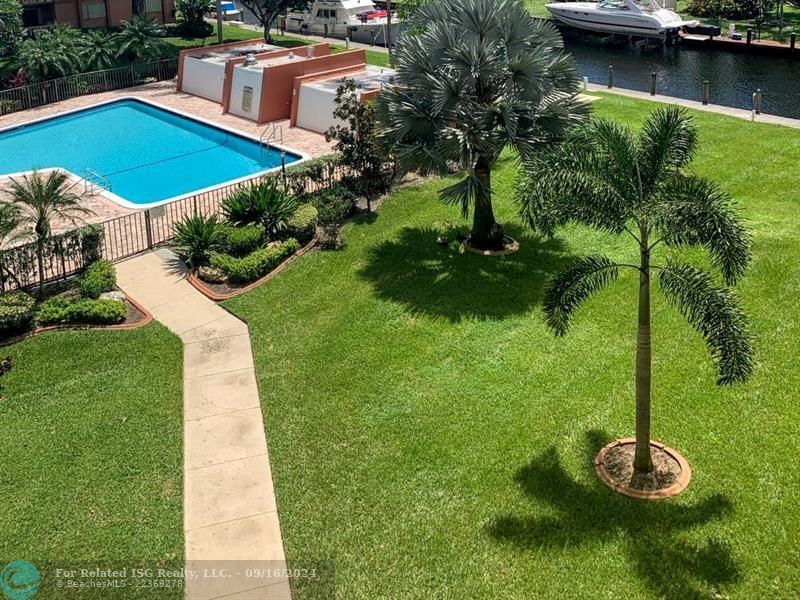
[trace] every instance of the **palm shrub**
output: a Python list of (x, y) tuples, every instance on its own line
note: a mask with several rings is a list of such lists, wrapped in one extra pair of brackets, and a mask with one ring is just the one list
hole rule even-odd
[[(532, 157), (519, 184), (517, 196), (523, 216), (534, 229), (551, 236), (558, 226), (576, 222), (606, 233), (628, 236), (634, 243), (640, 257), (637, 264), (624, 263), (600, 254), (580, 258), (550, 281), (546, 289), (544, 307), (547, 325), (559, 336), (567, 333), (573, 314), (585, 300), (618, 278), (623, 268), (636, 271), (639, 279), (638, 318), (635, 382), (636, 394), (636, 436), (634, 476), (652, 471), (650, 444), (651, 380), (651, 277), (656, 275), (660, 291), (704, 338), (718, 374), (718, 385), (744, 381), (753, 369), (752, 349), (745, 316), (731, 288), (744, 273), (751, 257), (749, 234), (739, 220), (732, 200), (715, 183), (686, 171), (698, 146), (696, 128), (685, 110), (670, 106), (651, 113), (638, 134), (607, 119), (594, 119), (571, 132), (563, 144), (542, 149)], [(714, 268), (722, 277), (721, 283), (709, 272), (680, 260), (675, 250), (697, 245), (707, 250)], [(661, 250), (665, 257), (655, 261), (655, 250)]]
[(79, 36), (67, 26), (60, 25), (54, 28), (38, 30), (33, 36), (19, 43), (15, 58), (15, 66), (23, 71), (38, 81), (42, 81), (69, 75), (81, 71), (82, 59), (79, 47)]
[(206, 217), (202, 215), (187, 215), (175, 224), (175, 236), (170, 245), (183, 255), (190, 268), (194, 270), (208, 263), (212, 251), (217, 249), (224, 240), (224, 225), (219, 219), (217, 215), (213, 215)]
[(45, 275), (44, 263), (47, 241), (52, 237), (52, 228), (54, 221), (67, 221), (75, 225), (77, 219), (93, 214), (91, 210), (80, 205), (80, 199), (72, 190), (74, 184), (70, 182), (66, 171), (54, 170), (44, 173), (35, 170), (29, 175), (23, 175), (21, 180), (11, 179), (11, 200), (16, 209), (21, 230), (19, 236), (34, 241), (39, 275), (39, 296), (42, 297)]
[(223, 201), (222, 208), (223, 215), (233, 226), (240, 226), (256, 224), (261, 224), (270, 238), (274, 238), (278, 233), (287, 228), (289, 222), (293, 215), (298, 203), (296, 199), (283, 190), (274, 181), (263, 181), (242, 187), (236, 190)]
[(131, 62), (138, 60), (150, 61), (160, 59), (167, 53), (169, 45), (164, 39), (167, 30), (161, 24), (154, 20), (143, 16), (135, 16), (129, 21), (123, 21), (121, 30), (116, 37), (118, 44), (117, 57), (126, 57)]
[(118, 64), (118, 40), (116, 35), (106, 30), (92, 29), (84, 32), (78, 41), (78, 47), (85, 70), (92, 71), (111, 69)]
[(394, 60), (401, 85), (384, 88), (377, 100), (377, 115), (383, 138), (394, 149), (399, 170), (444, 173), (454, 164), (465, 176), (439, 194), (445, 202), (459, 205), (465, 218), (472, 207), (471, 245), (484, 249), (499, 248), (503, 243), (503, 229), (495, 220), (492, 203), (491, 172), (504, 148), (511, 147), (524, 159), (537, 147), (562, 137), (566, 128), (575, 123), (588, 111), (577, 98), (578, 78), (572, 58), (563, 51), (563, 42), (557, 30), (547, 22), (534, 19), (520, 0), (439, 0), (422, 5), (412, 18), (409, 29), (399, 36)]

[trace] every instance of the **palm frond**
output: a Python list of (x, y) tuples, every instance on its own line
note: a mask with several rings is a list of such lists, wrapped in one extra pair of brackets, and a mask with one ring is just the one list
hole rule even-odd
[(546, 323), (558, 337), (565, 335), (569, 327), (573, 314), (587, 298), (599, 291), (619, 276), (619, 265), (604, 256), (589, 256), (577, 259), (568, 267), (550, 280), (545, 288), (544, 308)]
[(707, 249), (714, 265), (719, 269), (727, 284), (732, 285), (743, 275), (751, 259), (751, 238), (747, 230), (737, 217), (735, 202), (711, 181), (695, 176), (674, 175), (661, 189), (658, 214), (655, 224), (665, 243), (672, 245), (700, 245)]
[(693, 158), (697, 142), (697, 131), (692, 118), (686, 109), (678, 106), (668, 106), (656, 110), (649, 115), (639, 135), (639, 163), (641, 167), (642, 184), (646, 194), (655, 187), (666, 172), (679, 169), (689, 164)]
[(732, 290), (717, 284), (709, 273), (692, 266), (670, 261), (659, 275), (660, 286), (666, 297), (704, 338), (718, 375), (717, 384), (722, 385), (745, 381), (754, 369), (752, 343), (746, 318)]

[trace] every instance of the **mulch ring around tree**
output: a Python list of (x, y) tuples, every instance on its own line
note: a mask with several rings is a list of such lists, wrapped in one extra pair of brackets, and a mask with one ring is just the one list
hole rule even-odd
[(6, 346), (43, 333), (55, 331), (74, 330), (100, 329), (111, 330), (122, 330), (139, 328), (149, 324), (153, 319), (152, 314), (132, 298), (126, 295), (124, 301), (127, 310), (126, 317), (122, 322), (115, 324), (62, 323), (61, 324), (38, 327), (25, 332), (10, 338), (0, 340), (0, 346)]
[(651, 439), (650, 445), (654, 469), (649, 474), (633, 476), (633, 461), (635, 445), (635, 438), (624, 438), (610, 443), (601, 449), (595, 459), (595, 468), (599, 477), (607, 486), (621, 494), (640, 499), (658, 499), (672, 497), (686, 489), (691, 478), (691, 469), (688, 463), (677, 451)]
[(503, 240), (502, 247), (498, 249), (492, 249), (486, 250), (473, 247), (470, 243), (469, 237), (462, 242), (462, 246), (465, 250), (475, 254), (486, 256), (503, 256), (515, 253), (519, 250), (519, 243), (514, 239), (508, 236), (504, 236)]

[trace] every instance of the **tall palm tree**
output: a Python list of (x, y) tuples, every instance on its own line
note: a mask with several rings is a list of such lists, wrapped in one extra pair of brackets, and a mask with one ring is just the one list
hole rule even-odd
[(19, 224), (23, 228), (22, 236), (33, 240), (36, 245), (36, 251), (39, 274), (39, 296), (43, 294), (44, 276), (44, 264), (46, 245), (52, 234), (52, 228), (54, 220), (66, 220), (75, 224), (76, 220), (84, 216), (91, 215), (92, 211), (81, 206), (79, 197), (71, 189), (74, 184), (70, 182), (65, 171), (53, 170), (45, 174), (34, 170), (30, 175), (23, 175), (22, 180), (11, 179), (11, 199), (19, 214)]
[[(730, 288), (744, 273), (751, 257), (750, 236), (738, 218), (733, 201), (711, 181), (685, 171), (697, 148), (696, 128), (685, 110), (673, 106), (653, 111), (638, 134), (611, 121), (595, 118), (572, 132), (564, 143), (538, 152), (529, 163), (517, 189), (522, 215), (533, 228), (551, 236), (557, 227), (572, 221), (609, 233), (623, 235), (634, 241), (639, 257), (638, 264), (623, 263), (602, 255), (580, 258), (547, 284), (544, 306), (547, 324), (559, 337), (567, 332), (572, 316), (584, 300), (618, 278), (622, 269), (634, 269), (639, 279), (637, 345), (636, 350), (636, 441), (633, 473), (642, 474), (653, 470), (650, 446), (651, 376), (651, 276), (656, 275), (662, 293), (705, 339), (721, 385), (746, 380), (753, 368), (752, 349), (745, 316)], [(698, 245), (708, 252), (713, 266), (722, 276), (720, 284), (711, 273), (677, 259), (675, 249)], [(664, 260), (654, 261), (655, 250), (666, 250)]]
[(564, 52), (562, 38), (552, 25), (533, 18), (520, 0), (438, 0), (421, 6), (397, 41), (393, 59), (402, 85), (384, 89), (378, 99), (377, 114), (386, 140), (393, 146), (401, 170), (444, 173), (454, 164), (466, 175), (462, 180), (440, 192), (443, 201), (459, 205), (466, 219), (472, 206), (473, 218), (470, 244), (488, 250), (502, 246), (504, 234), (494, 215), (492, 204), (491, 172), (503, 149), (510, 146), (522, 157), (529, 155), (535, 147), (561, 137), (565, 129), (579, 120), (588, 110), (577, 100), (578, 78), (572, 59)]
[(95, 71), (113, 68), (117, 64), (118, 58), (118, 43), (116, 35), (111, 33), (107, 30), (93, 29), (85, 31), (79, 40), (78, 44), (85, 68), (89, 71)]
[(165, 28), (159, 23), (153, 19), (141, 16), (135, 16), (129, 21), (123, 21), (121, 30), (117, 35), (119, 57), (125, 56), (132, 62), (136, 60), (157, 60), (166, 54), (168, 46), (167, 42), (163, 39), (166, 34)]

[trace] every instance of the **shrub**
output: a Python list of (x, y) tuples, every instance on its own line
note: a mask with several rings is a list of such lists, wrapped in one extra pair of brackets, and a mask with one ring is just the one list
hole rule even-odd
[(265, 236), (265, 230), (263, 226), (259, 225), (249, 225), (240, 227), (226, 226), (223, 228), (219, 247), (221, 251), (239, 257), (247, 255), (258, 249), (262, 246)]
[(352, 212), (355, 205), (353, 195), (344, 186), (337, 186), (329, 189), (314, 193), (308, 197), (309, 201), (318, 211), (318, 221), (320, 225), (337, 224), (342, 223)]
[(214, 254), (211, 258), (211, 265), (223, 271), (231, 283), (249, 283), (265, 275), (279, 264), (283, 258), (299, 249), (300, 245), (296, 239), (290, 238), (284, 241), (256, 251), (242, 258), (238, 258), (227, 254)]
[(23, 331), (28, 328), (32, 321), (34, 312), (34, 299), (29, 295), (20, 291), (0, 295), (0, 336), (6, 336)]
[(314, 234), (318, 217), (318, 210), (311, 204), (299, 204), (287, 225), (288, 235), (302, 241), (308, 241)]
[(224, 225), (215, 214), (208, 217), (200, 215), (184, 216), (182, 220), (175, 224), (175, 238), (170, 245), (183, 255), (190, 268), (195, 269), (207, 263), (211, 252), (219, 248), (224, 238)]
[(746, 19), (758, 16), (758, 4), (753, 0), (688, 0), (687, 5), (687, 11), (694, 16), (713, 18), (738, 19)]
[(65, 323), (104, 324), (114, 324), (123, 321), (128, 313), (124, 301), (113, 299), (84, 299), (72, 300), (64, 298), (51, 298), (41, 304), (37, 316), (38, 322), (43, 325)]
[(89, 225), (84, 227), (80, 231), (80, 250), (84, 265), (89, 265), (101, 259), (101, 250), (103, 239), (103, 231), (102, 227), (95, 225)]
[(268, 236), (272, 236), (285, 229), (297, 206), (297, 200), (284, 191), (273, 181), (261, 181), (238, 189), (224, 200), (222, 207), (222, 211), (226, 219), (233, 225), (238, 226), (256, 224), (262, 224)]
[(80, 279), (78, 285), (81, 296), (85, 298), (97, 299), (102, 293), (111, 291), (116, 284), (116, 276), (114, 264), (107, 260), (100, 260), (90, 265)]

